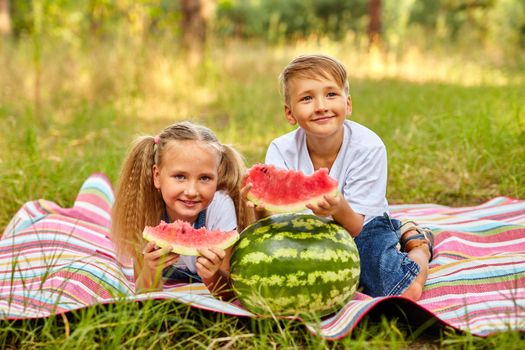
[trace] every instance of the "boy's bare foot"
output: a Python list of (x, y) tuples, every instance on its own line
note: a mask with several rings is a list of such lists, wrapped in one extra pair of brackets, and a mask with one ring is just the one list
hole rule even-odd
[(401, 251), (409, 253), (413, 249), (419, 247), (423, 248), (424, 245), (428, 251), (429, 261), (431, 261), (433, 257), (433, 253), (434, 237), (431, 230), (425, 227), (421, 227), (413, 221), (405, 221), (400, 228), (401, 232), (401, 236), (400, 241), (401, 247)]

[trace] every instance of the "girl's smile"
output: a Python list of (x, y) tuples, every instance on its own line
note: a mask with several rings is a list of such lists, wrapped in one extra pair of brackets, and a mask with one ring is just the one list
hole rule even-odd
[(197, 205), (198, 205), (199, 202), (197, 201), (184, 200), (180, 199), (179, 201), (181, 201), (185, 206), (189, 207), (193, 207)]

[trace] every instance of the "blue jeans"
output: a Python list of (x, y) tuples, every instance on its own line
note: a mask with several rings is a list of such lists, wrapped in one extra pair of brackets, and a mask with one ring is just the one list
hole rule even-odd
[(361, 232), (354, 240), (357, 246), (360, 256), (361, 265), (360, 286), (362, 292), (373, 297), (395, 295), (400, 295), (407, 289), (417, 276), (420, 271), (419, 265), (409, 258), (407, 254), (398, 250), (398, 246), (400, 235), (399, 229), (401, 224), (399, 220), (391, 218), (386, 213), (382, 216), (378, 216), (373, 219), (364, 226)]
[(197, 282), (202, 282), (201, 277), (196, 273), (191, 272), (188, 268), (178, 268), (174, 266), (176, 265), (172, 265), (165, 268), (162, 273), (163, 277), (170, 280), (175, 280), (177, 281), (190, 283)]

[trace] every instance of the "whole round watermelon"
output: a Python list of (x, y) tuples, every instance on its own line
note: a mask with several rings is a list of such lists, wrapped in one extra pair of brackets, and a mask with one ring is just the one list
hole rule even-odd
[(308, 315), (314, 313), (321, 316), (331, 313), (351, 299), (357, 289), (360, 271), (360, 260), (356, 245), (348, 232), (333, 221), (308, 214), (281, 214), (268, 217), (253, 224), (244, 230), (232, 253), (230, 275), (234, 292), (244, 307), (257, 314), (292, 315)]

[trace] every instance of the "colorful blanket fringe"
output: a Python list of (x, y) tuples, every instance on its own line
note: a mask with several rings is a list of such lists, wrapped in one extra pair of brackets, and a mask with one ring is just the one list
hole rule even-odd
[[(72, 208), (62, 208), (50, 201), (41, 200), (25, 203), (5, 229), (0, 241), (0, 319), (20, 319), (45, 317), (102, 303), (111, 303), (119, 300), (172, 299), (200, 308), (236, 316), (256, 317), (236, 304), (220, 301), (211, 296), (203, 284), (195, 284), (168, 286), (163, 291), (138, 295), (134, 294), (133, 273), (131, 263), (116, 260), (113, 243), (108, 236), (110, 224), (110, 210), (114, 197), (110, 181), (102, 174), (95, 174), (86, 180)], [(501, 196), (478, 206), (455, 208), (431, 204), (391, 206), (393, 217), (410, 218), (432, 228), (435, 234), (435, 254), (422, 298), (416, 303), (400, 297), (371, 298), (359, 293), (335, 315), (323, 321), (320, 326), (304, 323), (310, 331), (328, 339), (337, 339), (348, 335), (365, 315), (388, 304), (394, 304), (408, 315), (419, 314), (444, 325), (480, 336), (511, 330), (525, 330), (525, 202)]]

